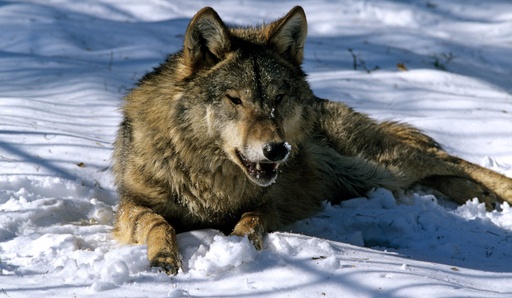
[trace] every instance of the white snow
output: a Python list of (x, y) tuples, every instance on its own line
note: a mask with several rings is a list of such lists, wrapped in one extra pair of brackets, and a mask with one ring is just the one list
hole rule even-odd
[[(108, 167), (116, 128), (119, 122), (121, 98), (143, 74), (162, 61), (168, 53), (179, 50), (189, 19), (203, 6), (212, 5), (226, 22), (246, 25), (267, 22), (283, 15), (296, 4), (304, 6), (310, 27), (303, 64), (316, 95), (342, 101), (378, 119), (395, 119), (416, 125), (440, 142), (449, 152), (512, 177), (512, 3), (505, 0), (428, 0), (393, 1), (389, 0), (287, 1), (221, 0), (217, 1), (103, 0), (0, 1), (0, 297), (392, 297), (512, 297), (512, 208), (504, 203), (499, 211), (488, 212), (474, 199), (459, 207), (422, 189), (404, 192), (397, 200), (385, 188), (335, 206), (326, 203), (323, 212), (264, 237), (264, 250), (257, 252), (246, 238), (224, 236), (213, 229), (178, 234), (179, 247), (183, 257), (184, 271), (170, 277), (149, 266), (145, 246), (120, 246), (110, 236), (117, 202)], [(397, 63), (402, 63), (408, 71), (399, 71)]]

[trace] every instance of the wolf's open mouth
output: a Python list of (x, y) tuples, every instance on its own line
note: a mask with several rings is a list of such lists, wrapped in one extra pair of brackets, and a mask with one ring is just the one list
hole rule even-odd
[(277, 170), (279, 163), (254, 162), (249, 160), (242, 154), (236, 149), (236, 154), (246, 169), (249, 176), (256, 182), (262, 186), (267, 186), (271, 184), (277, 176)]

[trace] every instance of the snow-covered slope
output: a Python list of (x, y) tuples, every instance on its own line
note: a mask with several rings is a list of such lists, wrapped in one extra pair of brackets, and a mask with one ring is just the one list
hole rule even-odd
[(414, 124), (435, 138), (451, 153), (512, 177), (512, 3), (506, 0), (314, 1), (194, 1), (37, 0), (30, 1), (0, 1), (0, 296), (11, 297), (353, 297), (512, 297), (512, 209), (505, 203), (500, 211), (488, 212), (474, 200), (459, 207), (419, 189), (402, 194), (397, 200), (383, 188), (335, 207), (327, 204), (321, 213), (266, 236), (264, 251), (256, 252), (245, 238), (227, 237), (211, 230), (178, 234), (180, 249), (184, 257), (185, 271), (171, 278), (147, 266), (146, 246), (120, 246), (109, 236), (117, 201), (108, 166), (122, 98), (139, 77), (181, 46), (183, 34), (192, 15), (203, 6), (212, 5), (226, 22), (246, 25), (271, 21), (298, 4), (304, 6), (310, 23), (304, 66), (316, 95), (344, 102), (379, 119), (394, 119)]

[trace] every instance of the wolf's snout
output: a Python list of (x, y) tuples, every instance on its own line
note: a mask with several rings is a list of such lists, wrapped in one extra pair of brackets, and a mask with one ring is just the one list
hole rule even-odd
[(271, 143), (264, 145), (263, 150), (264, 156), (269, 160), (273, 162), (279, 162), (285, 159), (289, 153), (291, 148), (289, 144), (285, 142), (281, 142), (279, 143)]
[(263, 150), (251, 150), (251, 147), (245, 147), (243, 153), (236, 148), (235, 152), (242, 167), (251, 180), (260, 186), (265, 187), (270, 185), (275, 182), (278, 174), (277, 170), (280, 164), (286, 160), (291, 150), (291, 146), (286, 142), (273, 142), (265, 144), (260, 148)]

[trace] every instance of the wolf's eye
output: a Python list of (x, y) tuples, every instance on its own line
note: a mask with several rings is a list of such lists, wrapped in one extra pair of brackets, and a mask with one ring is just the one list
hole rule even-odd
[(280, 104), (283, 100), (285, 96), (284, 94), (280, 94), (276, 95), (276, 96), (274, 100), (274, 103), (276, 106)]
[(235, 105), (240, 105), (242, 104), (242, 100), (239, 98), (234, 96), (226, 95), (227, 98)]

